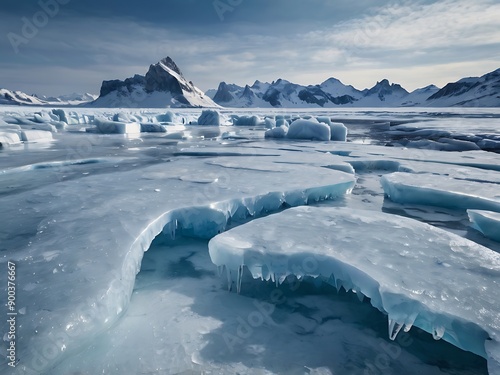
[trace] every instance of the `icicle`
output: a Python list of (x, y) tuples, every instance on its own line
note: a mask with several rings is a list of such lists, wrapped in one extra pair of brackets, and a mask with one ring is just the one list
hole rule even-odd
[(171, 236), (172, 240), (176, 240), (175, 239), (177, 224), (177, 220), (174, 220), (172, 227), (172, 231)]
[(282, 274), (281, 276), (280, 274), (279, 281), (279, 285), (283, 284), (285, 281), (287, 277), (287, 275), (286, 274)]
[(336, 280), (333, 274), (331, 274), (327, 282), (329, 284), (336, 287)]
[(440, 340), (443, 336), (445, 332), (445, 328), (441, 326), (436, 326), (438, 327), (433, 327), (433, 332), (432, 334), (434, 339), (436, 340)]
[(237, 293), (240, 294), (241, 290), (243, 274), (243, 265), (240, 265), (238, 269), (237, 287)]
[(339, 293), (342, 286), (342, 281), (340, 279), (336, 279), (336, 285), (337, 293)]
[(218, 266), (217, 268), (219, 278), (220, 277), (222, 277), (224, 270), (224, 266)]
[(360, 290), (357, 290), (355, 291), (358, 298), (360, 302), (363, 302), (365, 296), (364, 295)]
[(228, 267), (226, 270), (227, 270), (228, 289), (229, 292), (231, 292), (232, 288), (232, 281), (231, 272)]
[(399, 323), (394, 319), (389, 318), (389, 336), (390, 340), (395, 340), (398, 334), (402, 328), (403, 326), (404, 325)]
[(418, 315), (418, 312), (416, 312), (412, 314), (406, 319), (404, 326), (404, 332), (409, 332), (413, 325)]

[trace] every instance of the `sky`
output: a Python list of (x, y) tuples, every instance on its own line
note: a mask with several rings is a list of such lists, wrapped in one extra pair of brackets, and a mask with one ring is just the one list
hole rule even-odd
[(481, 75), (500, 68), (500, 0), (416, 0), (412, 1), (352, 0), (145, 0), (141, 2), (124, 0), (2, 0), (0, 7), (0, 87), (43, 95), (56, 95), (88, 92), (98, 94), (102, 80), (121, 79), (147, 72), (149, 65), (169, 56), (177, 63), (186, 78), (203, 90), (217, 87), (221, 81), (242, 85), (251, 84), (257, 79), (270, 82), (279, 78), (302, 84), (318, 84), (332, 76), (359, 89), (371, 87), (384, 78), (400, 84), (409, 91), (432, 84), (441, 86), (464, 77)]

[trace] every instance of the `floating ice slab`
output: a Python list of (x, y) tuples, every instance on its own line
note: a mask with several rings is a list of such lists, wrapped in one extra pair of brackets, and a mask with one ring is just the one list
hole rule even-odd
[(330, 141), (331, 135), (331, 130), (329, 125), (315, 121), (310, 120), (299, 119), (291, 123), (287, 134), (287, 138), (292, 139), (302, 139), (309, 140), (326, 141)]
[(9, 131), (0, 131), (0, 147), (2, 147), (6, 145), (10, 145), (17, 144), (21, 143), (21, 139), (19, 134), (20, 133), (13, 130)]
[(167, 131), (168, 127), (169, 126), (156, 123), (141, 123), (141, 132), (154, 133), (166, 133)]
[(282, 125), (283, 126), (275, 127), (266, 131), (264, 136), (266, 137), (264, 138), (271, 138), (282, 139), (286, 137), (288, 129), (287, 127)]
[(340, 123), (330, 123), (331, 133), (331, 140), (336, 141), (346, 142), (347, 140), (348, 129), (347, 128), (344, 124)]
[(245, 116), (247, 115), (239, 116), (234, 115), (232, 116), (233, 120), (233, 124), (236, 126), (257, 126), (260, 122), (261, 121), (259, 117), (254, 115), (252, 116)]
[(204, 110), (200, 116), (197, 121), (198, 125), (206, 125), (217, 126), (221, 125), (221, 121), (219, 112), (215, 110)]
[(141, 124), (136, 122), (130, 123), (121, 122), (104, 120), (100, 119), (96, 119), (95, 124), (99, 132), (105, 134), (136, 134), (141, 132)]
[[(81, 165), (74, 163), (65, 164), (59, 180), (44, 178), (44, 173), (53, 174), (54, 168), (36, 168), (37, 179), (47, 182), (39, 186), (33, 186), (27, 191), (6, 192), (1, 198), (2, 216), (10, 218), (3, 223), (0, 233), (0, 245), (3, 256), (0, 263), (7, 268), (6, 261), (14, 261), (23, 275), (18, 281), (18, 298), (16, 307), (25, 310), (29, 317), (18, 326), (17, 355), (20, 360), (16, 370), (20, 374), (36, 374), (46, 371), (112, 325), (127, 306), (143, 254), (155, 236), (162, 232), (174, 236), (177, 230), (187, 235), (208, 238), (225, 229), (228, 220), (275, 211), (286, 205), (294, 206), (344, 195), (354, 187), (354, 176), (330, 169), (300, 164), (274, 163), (264, 173), (257, 156), (242, 156), (228, 164), (230, 160), (185, 158), (172, 159), (168, 162), (154, 165), (142, 164), (134, 159), (137, 165), (128, 164), (127, 168), (118, 168), (126, 163), (113, 160), (117, 168), (104, 168), (95, 174), (81, 174)], [(22, 174), (32, 174), (33, 169), (17, 169), (17, 178), (23, 180)], [(277, 161), (288, 152), (282, 152), (273, 159)], [(94, 153), (100, 152), (100, 146), (94, 146)]]
[(401, 173), (399, 172), (383, 176), (381, 180), (381, 183), (385, 193), (391, 200), (397, 203), (406, 203), (437, 206), (442, 207), (464, 209), (476, 209), (500, 212), (500, 190), (498, 184), (487, 183), (483, 183), (461, 180), (445, 176), (430, 174), (421, 174)]
[(27, 142), (31, 142), (48, 141), (53, 139), (53, 135), (50, 131), (38, 130), (24, 130), (22, 131), (21, 132), (21, 137), (22, 141)]
[(456, 235), (411, 219), (377, 212), (351, 209), (299, 207), (243, 225), (213, 238), (208, 245), (212, 261), (218, 266), (224, 266), (239, 289), (241, 285), (242, 266), (247, 267), (254, 277), (283, 282), (288, 275), (321, 277), (327, 282), (370, 298), (372, 305), (389, 314), (389, 336), (394, 339), (402, 328), (408, 330), (414, 325), (461, 348), (488, 358), (490, 371), (497, 369), (500, 353), (500, 314), (500, 254)]
[(487, 237), (495, 241), (500, 242), (500, 213), (496, 212), (476, 210), (467, 210), (468, 214), (473, 226)]

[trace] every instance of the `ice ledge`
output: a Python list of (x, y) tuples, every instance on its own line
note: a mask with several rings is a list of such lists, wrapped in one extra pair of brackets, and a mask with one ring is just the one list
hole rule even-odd
[[(408, 330), (414, 325), (461, 348), (488, 358), (490, 370), (498, 367), (500, 332), (500, 318), (498, 314), (498, 302), (500, 298), (500, 254), (458, 236), (423, 223), (397, 216), (368, 211), (333, 208), (299, 207), (249, 223), (212, 238), (209, 244), (210, 257), (217, 266), (225, 267), (232, 281), (240, 288), (242, 267), (247, 267), (254, 277), (281, 282), (289, 275), (321, 277), (326, 282), (369, 297), (373, 306), (389, 315), (389, 335), (393, 340), (401, 329)], [(392, 236), (385, 235), (389, 229)], [(497, 370), (489, 372), (498, 374)]]
[(476, 210), (468, 210), (468, 215), (473, 227), (479, 231), (485, 236), (495, 241), (500, 242), (500, 212), (496, 212)]

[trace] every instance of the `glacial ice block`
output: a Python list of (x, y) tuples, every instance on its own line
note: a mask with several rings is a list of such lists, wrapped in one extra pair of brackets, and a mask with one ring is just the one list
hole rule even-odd
[(385, 193), (391, 200), (397, 203), (406, 203), (437, 206), (442, 207), (464, 209), (476, 209), (500, 212), (500, 189), (498, 184), (463, 180), (445, 176), (426, 173), (417, 174), (397, 172), (382, 177), (381, 183)]
[[(296, 206), (319, 200), (341, 196), (353, 188), (355, 179), (352, 174), (310, 165), (306, 162), (291, 164), (277, 162), (297, 153), (281, 151), (264, 173), (258, 156), (243, 156), (224, 161), (219, 158), (171, 158), (168, 162), (153, 164), (133, 158), (135, 167), (125, 160), (110, 159), (117, 168), (103, 168), (97, 173), (81, 173), (81, 165), (73, 163), (66, 164), (60, 179), (48, 178), (57, 168), (28, 168), (21, 166), (13, 172), (20, 181), (31, 181), (34, 177), (44, 183), (30, 185), (28, 190), (12, 191), (6, 190), (0, 199), (4, 220), (0, 232), (1, 266), (7, 268), (7, 261), (16, 262), (18, 271), (16, 308), (25, 310), (26, 316), (17, 328), (17, 356), (20, 360), (14, 374), (30, 374), (49, 373), (52, 366), (80, 348), (116, 322), (128, 305), (143, 254), (157, 235), (163, 233), (174, 236), (177, 231), (197, 237), (211, 237), (224, 230), (230, 218), (243, 218), (278, 210), (284, 205)], [(3, 332), (8, 331), (6, 319), (0, 326)], [(95, 145), (95, 153), (102, 150)]]
[(221, 125), (221, 121), (220, 114), (218, 111), (214, 110), (204, 110), (201, 114), (198, 119), (198, 125), (206, 125), (219, 126)]
[(468, 215), (472, 223), (474, 228), (478, 230), (482, 233), (487, 237), (495, 241), (500, 242), (500, 213), (496, 212), (476, 210), (468, 210)]
[(17, 144), (21, 143), (21, 139), (19, 134), (20, 133), (13, 130), (9, 131), (0, 131), (0, 147), (4, 146), (5, 145), (10, 145)]
[[(242, 266), (246, 266), (254, 278), (272, 279), (281, 282), (289, 275), (320, 277), (327, 282), (369, 297), (373, 306), (389, 315), (389, 336), (394, 339), (401, 329), (409, 330), (414, 325), (461, 348), (488, 358), (490, 369), (494, 369), (500, 355), (498, 344), (500, 335), (500, 254), (473, 242), (435, 227), (410, 219), (378, 212), (340, 208), (299, 207), (253, 221), (214, 237), (209, 244), (210, 257), (215, 265), (225, 267), (232, 279), (242, 274)], [(236, 279), (238, 287), (242, 280)]]
[(331, 137), (331, 131), (330, 126), (324, 123), (320, 123), (312, 120), (298, 119), (290, 124), (287, 135), (287, 138), (292, 139), (302, 139), (309, 140), (326, 141), (330, 141)]
[(43, 130), (22, 130), (21, 133), (21, 137), (22, 141), (27, 142), (31, 142), (48, 141), (53, 139), (53, 137), (52, 132)]
[(141, 124), (135, 122), (129, 123), (114, 121), (104, 120), (100, 119), (96, 119), (95, 124), (100, 133), (107, 134), (136, 134), (141, 132)]

